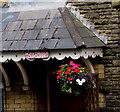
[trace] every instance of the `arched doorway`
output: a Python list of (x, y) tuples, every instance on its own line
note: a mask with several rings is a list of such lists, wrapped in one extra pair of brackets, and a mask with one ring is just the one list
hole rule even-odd
[[(90, 67), (91, 69), (91, 73), (95, 73), (94, 69), (89, 59), (80, 58), (76, 60), (74, 60), (70, 58), (65, 58), (67, 59), (59, 60), (55, 59), (51, 60), (48, 61), (49, 67), (50, 67), (49, 70), (50, 71), (52, 72), (48, 73), (49, 77), (49, 82), (50, 94), (49, 98), (50, 96), (50, 109), (51, 111), (49, 112), (88, 112), (88, 110), (91, 111), (89, 110), (97, 110), (97, 104), (96, 105), (96, 109), (93, 103), (93, 106), (92, 103), (93, 100), (92, 99), (93, 97), (96, 101), (97, 102), (97, 99), (94, 98), (94, 95), (98, 95), (97, 94), (97, 90), (95, 94), (92, 87), (92, 91), (91, 89), (90, 92), (82, 94), (83, 95), (77, 96), (71, 96), (61, 93), (61, 92), (57, 84), (56, 80), (55, 76), (54, 78), (56, 72), (55, 72), (61, 64), (65, 64), (70, 62), (70, 60), (72, 60), (76, 62), (76, 63), (80, 63), (82, 66), (86, 67)], [(51, 67), (49, 66), (52, 65)], [(96, 83), (95, 81), (94, 84)], [(92, 85), (95, 86), (97, 85)], [(97, 97), (99, 96), (95, 96)], [(98, 111), (94, 111), (96, 112)], [(94, 107), (91, 107), (92, 106)]]

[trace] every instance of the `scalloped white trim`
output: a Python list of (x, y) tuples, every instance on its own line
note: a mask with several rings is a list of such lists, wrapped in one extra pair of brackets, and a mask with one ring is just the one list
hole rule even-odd
[(81, 57), (84, 57), (86, 59), (89, 57), (95, 58), (97, 56), (103, 57), (102, 49), (81, 49), (79, 50), (66, 50), (58, 51), (54, 51), (50, 53), (50, 57), (48, 58), (52, 57), (50, 58), (58, 58), (56, 59), (61, 60), (65, 58), (66, 56), (67, 58), (70, 57), (73, 59), (77, 59)]
[[(103, 57), (103, 53), (102, 48), (82, 48), (84, 49), (72, 50), (56, 50), (50, 51), (50, 53), (49, 58), (46, 59), (42, 58), (45, 60), (49, 60), (50, 58), (54, 59), (55, 58), (59, 60), (62, 60), (67, 57), (67, 58), (70, 57), (73, 59), (77, 59), (81, 57), (85, 58), (86, 59), (89, 57), (95, 58), (97, 56)], [(8, 60), (12, 60), (16, 62), (21, 60), (21, 59), (25, 60), (26, 59), (25, 57), (25, 53), (27, 52), (7, 52), (0, 54), (0, 62), (4, 62)]]

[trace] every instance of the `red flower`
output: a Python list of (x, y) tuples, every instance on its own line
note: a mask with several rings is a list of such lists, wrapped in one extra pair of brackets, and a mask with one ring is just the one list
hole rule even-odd
[(58, 74), (61, 75), (62, 75), (62, 70), (58, 70)]
[(69, 67), (66, 69), (70, 70), (74, 68), (73, 67)]
[(90, 68), (86, 68), (89, 70), (90, 70)]
[(59, 74), (57, 77), (58, 81), (60, 78)]
[(64, 73), (66, 74), (70, 74), (69, 70), (68, 70)]
[(75, 68), (74, 73), (78, 73), (82, 70), (79, 69), (76, 69)]
[(63, 65), (60, 66), (61, 68), (65, 66)]
[(73, 79), (68, 77), (68, 79), (67, 77), (68, 81), (71, 81)]

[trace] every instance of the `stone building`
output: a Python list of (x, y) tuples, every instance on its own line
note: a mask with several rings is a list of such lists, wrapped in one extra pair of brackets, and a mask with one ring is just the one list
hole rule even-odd
[[(119, 73), (119, 49), (119, 9), (111, 3), (98, 3), (70, 2), (66, 4), (66, 8), (52, 9), (48, 10), (26, 11), (12, 12), (2, 13), (2, 28), (0, 32), (1, 36), (0, 43), (1, 48), (0, 61), (2, 63), (0, 67), (3, 78), (2, 100), (1, 109), (5, 111), (18, 111), (47, 112), (65, 112), (70, 112), (69, 107), (71, 110), (71, 112), (85, 112), (85, 110), (89, 112), (91, 111), (98, 112), (98, 111), (105, 112), (119, 112)], [(96, 83), (97, 89), (93, 89), (91, 94), (88, 99), (87, 106), (83, 111), (83, 105), (78, 103), (76, 99), (70, 98), (66, 99), (57, 89), (57, 85), (55, 80), (53, 77), (55, 72), (62, 63), (68, 63), (71, 59), (82, 64), (87, 67), (91, 68), (91, 74), (97, 75), (97, 79)]]
[(104, 56), (100, 62), (102, 64), (104, 64), (104, 76), (99, 79), (99, 87), (100, 97), (103, 97), (99, 106), (101, 112), (119, 112), (120, 110), (120, 85), (119, 87), (120, 80), (120, 76), (119, 78), (120, 72), (120, 2), (98, 2), (100, 3), (92, 2), (85, 2), (87, 3), (81, 2), (76, 2), (74, 3), (72, 2), (68, 5), (70, 6), (74, 9), (87, 21), (101, 34), (105, 36), (107, 36), (107, 44), (105, 48), (104, 49)]

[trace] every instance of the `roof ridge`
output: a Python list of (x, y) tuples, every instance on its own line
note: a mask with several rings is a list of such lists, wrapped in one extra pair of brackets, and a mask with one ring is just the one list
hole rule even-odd
[(70, 14), (70, 13), (67, 8), (59, 8), (60, 11), (66, 26), (69, 32), (70, 33), (73, 40), (76, 46), (79, 47), (84, 45), (84, 41), (82, 39), (79, 34), (79, 32), (76, 27), (73, 21), (72, 22), (72, 18)]

